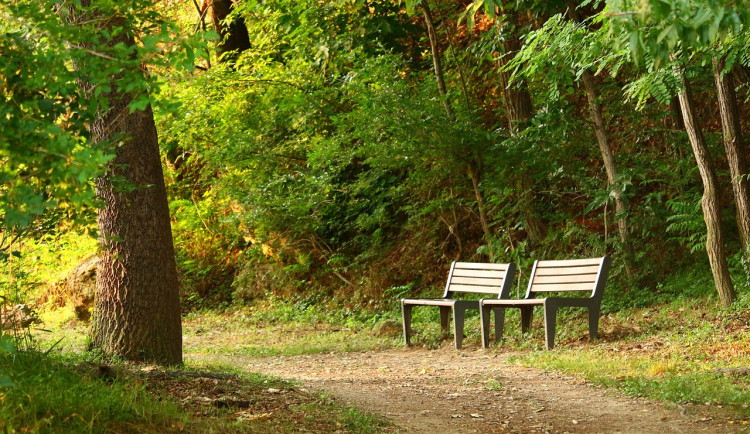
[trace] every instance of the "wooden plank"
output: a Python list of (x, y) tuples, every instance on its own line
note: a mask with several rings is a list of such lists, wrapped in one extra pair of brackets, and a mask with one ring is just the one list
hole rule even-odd
[(600, 268), (599, 266), (580, 266), (578, 267), (563, 267), (537, 268), (535, 275), (575, 275), (592, 274), (597, 275)]
[(404, 299), (403, 303), (409, 305), (435, 306), (452, 306), (456, 300), (452, 299)]
[(502, 286), (504, 279), (500, 278), (481, 278), (463, 277), (453, 276), (451, 280), (451, 285), (458, 284), (476, 285), (489, 286)]
[(538, 284), (534, 283), (536, 284), (532, 284), (531, 291), (534, 292), (546, 292), (569, 291), (593, 291), (594, 287), (595, 287), (594, 283), (576, 283), (554, 284)]
[(573, 266), (596, 265), (600, 265), (602, 261), (602, 258), (590, 258), (588, 259), (559, 260), (544, 260), (538, 261), (538, 267), (566, 267)]
[(506, 271), (486, 270), (457, 269), (454, 269), (452, 275), (455, 276), (467, 277), (488, 278), (504, 278)]
[(487, 286), (465, 285), (450, 285), (449, 290), (453, 292), (468, 292), (472, 293), (495, 294), (495, 295), (499, 294), (501, 288), (498, 286)]
[(595, 282), (597, 275), (595, 274), (586, 274), (584, 275), (575, 275), (553, 276), (535, 276), (533, 280), (534, 284), (551, 283), (580, 283), (584, 282), (591, 283)]
[(527, 306), (532, 305), (530, 306), (544, 305), (544, 299), (484, 299), (484, 305), (495, 307), (496, 306)]
[(481, 263), (463, 262), (456, 262), (454, 269), (459, 269), (457, 268), (466, 269), (494, 270), (498, 270), (502, 271), (507, 270), (508, 264)]

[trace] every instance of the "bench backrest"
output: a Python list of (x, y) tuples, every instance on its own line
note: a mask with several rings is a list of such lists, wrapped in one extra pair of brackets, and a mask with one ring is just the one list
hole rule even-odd
[(487, 294), (493, 294), (500, 298), (508, 298), (515, 273), (515, 263), (509, 263), (505, 264), (485, 263), (461, 262), (453, 262), (449, 274), (444, 293), (443, 298), (451, 298), (453, 293), (457, 292)]
[(536, 293), (551, 292), (589, 292), (591, 298), (601, 299), (607, 279), (610, 264), (610, 260), (608, 256), (598, 258), (566, 260), (541, 260), (535, 261), (527, 291), (526, 298), (532, 298)]

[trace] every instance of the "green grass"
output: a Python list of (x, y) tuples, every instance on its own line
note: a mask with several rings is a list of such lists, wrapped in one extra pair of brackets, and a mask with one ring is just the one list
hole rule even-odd
[[(732, 309), (720, 309), (706, 297), (676, 299), (666, 304), (644, 308), (625, 309), (602, 318), (601, 339), (592, 343), (567, 335), (554, 351), (529, 351), (515, 356), (510, 359), (528, 366), (576, 374), (594, 383), (618, 389), (631, 396), (646, 397), (674, 404), (710, 404), (729, 408), (740, 417), (750, 417), (750, 376), (732, 377), (722, 373), (722, 369), (750, 366), (750, 311), (740, 303)], [(577, 326), (568, 320), (584, 322), (583, 318), (568, 318), (562, 321), (558, 320), (558, 330), (565, 328), (575, 330), (573, 336), (586, 337), (586, 327)], [(531, 336), (536, 339), (542, 336)]]
[[(109, 432), (282, 433), (298, 432), (303, 429), (313, 432), (380, 432), (390, 426), (384, 419), (338, 403), (323, 394), (298, 391), (295, 383), (261, 375), (244, 373), (235, 368), (214, 363), (185, 367), (189, 371), (234, 373), (236, 377), (224, 379), (182, 377), (174, 378), (149, 377), (138, 365), (112, 365), (118, 374), (114, 377), (101, 375), (97, 364), (74, 355), (50, 355), (28, 350), (18, 352), (4, 351), (0, 359), (0, 432), (98, 433)], [(228, 398), (248, 402), (237, 408), (225, 408), (212, 403)]]
[(164, 400), (159, 400), (145, 391), (143, 386), (127, 381), (106, 382), (101, 378), (76, 368), (69, 361), (29, 351), (0, 355), (0, 371), (12, 381), (13, 385), (0, 388), (0, 432), (54, 432), (67, 433), (117, 431), (127, 432), (152, 430), (157, 431), (169, 431), (185, 422), (185, 418), (176, 405)]

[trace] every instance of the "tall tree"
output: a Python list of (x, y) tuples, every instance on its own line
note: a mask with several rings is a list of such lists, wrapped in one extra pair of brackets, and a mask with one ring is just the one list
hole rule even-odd
[[(438, 46), (437, 33), (434, 22), (432, 11), (427, 0), (412, 0), (406, 4), (412, 10), (417, 4), (421, 7), (430, 43), (430, 47), (433, 63), (434, 73), (438, 89), (447, 117), (451, 123), (455, 121), (456, 116), (450, 101), (445, 81), (445, 77), (442, 62), (442, 57)], [(489, 238), (491, 231), (485, 203), (481, 188), (481, 162), (476, 158), (472, 158), (467, 167), (467, 174), (472, 184), (472, 188), (475, 195), (480, 222), (484, 235)]]
[[(143, 360), (168, 364), (182, 363), (182, 342), (178, 284), (168, 205), (159, 153), (157, 133), (150, 104), (141, 109), (134, 105), (148, 96), (125, 90), (122, 84), (123, 74), (111, 76), (109, 83), (80, 82), (83, 93), (89, 95), (100, 94), (106, 98), (106, 104), (100, 106), (99, 116), (89, 127), (94, 141), (121, 140), (115, 159), (110, 163), (108, 171), (96, 181), (96, 189), (104, 204), (100, 210), (98, 219), (101, 250), (97, 274), (96, 312), (91, 329), (93, 346), (101, 349), (106, 354), (119, 356), (132, 360)], [(119, 6), (106, 0), (84, 0), (77, 6), (70, 6), (65, 16), (71, 26), (97, 26), (98, 33), (113, 35), (106, 45), (122, 54), (122, 47), (128, 47), (128, 57), (136, 56), (135, 31)], [(136, 63), (130, 62), (128, 74), (141, 74)], [(84, 61), (75, 65), (80, 71), (90, 67)]]
[[(719, 106), (723, 134), (722, 139), (729, 166), (733, 191), (735, 199), (737, 223), (745, 256), (747, 258), (750, 245), (750, 188), (748, 184), (747, 173), (746, 150), (741, 129), (734, 79), (731, 71), (726, 71), (726, 57), (713, 55), (713, 71)], [(749, 261), (746, 266), (750, 266)]]
[(727, 265), (723, 231), (721, 227), (720, 190), (713, 163), (698, 120), (695, 114), (695, 105), (691, 89), (683, 68), (679, 65), (674, 65), (674, 73), (680, 80), (682, 87), (678, 94), (684, 123), (697, 163), (704, 188), (701, 203), (707, 230), (706, 248), (717, 291), (722, 305), (729, 306), (735, 300), (736, 296)]
[[(693, 52), (710, 51), (715, 44), (723, 42), (727, 35), (736, 34), (742, 31), (742, 26), (750, 22), (749, 3), (744, 0), (734, 2), (683, 0), (667, 3), (650, 0), (639, 2), (631, 0), (610, 0), (608, 4), (608, 16), (614, 29), (618, 29), (621, 43), (626, 41), (636, 62), (645, 52), (652, 57), (657, 68), (668, 60), (677, 61), (679, 52), (685, 55)], [(707, 231), (707, 252), (721, 304), (728, 307), (735, 299), (736, 295), (728, 270), (723, 234), (720, 223), (720, 192), (715, 170), (696, 116), (692, 94), (683, 65), (673, 62), (672, 70), (680, 85), (678, 94), (684, 125), (694, 153), (704, 187), (701, 203)], [(737, 199), (738, 223), (743, 238), (748, 230), (743, 213), (747, 212), (747, 192), (745, 187), (737, 183), (745, 176), (744, 172), (738, 118), (733, 119), (731, 97), (733, 86), (723, 74), (723, 58), (714, 59), (714, 76), (719, 95), (726, 149), (732, 175), (735, 194), (745, 195)]]
[[(631, 279), (634, 275), (632, 263), (633, 255), (632, 243), (627, 218), (628, 208), (623, 195), (622, 189), (617, 186), (618, 178), (617, 169), (608, 131), (604, 119), (602, 106), (594, 75), (589, 68), (584, 68), (581, 74), (581, 79), (586, 93), (590, 116), (593, 123), (595, 134), (606, 172), (608, 184), (611, 190), (611, 194), (614, 199), (619, 236), (623, 249), (623, 262), (627, 276)], [(567, 12), (570, 19), (575, 22), (580, 23), (581, 19), (578, 12), (576, 3), (571, 0), (567, 0)]]

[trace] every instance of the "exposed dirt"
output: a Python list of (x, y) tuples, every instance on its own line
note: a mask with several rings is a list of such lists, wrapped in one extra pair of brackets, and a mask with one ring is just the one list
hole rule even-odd
[(700, 405), (668, 409), (660, 404), (642, 400), (634, 400), (616, 392), (593, 386), (575, 378), (509, 364), (508, 354), (469, 348), (456, 351), (447, 347), (439, 350), (413, 348), (348, 354), (325, 354), (267, 358), (210, 356), (246, 370), (300, 381), (303, 388), (325, 390), (338, 399), (364, 410), (383, 415), (394, 423), (397, 429), (413, 432), (435, 433), (440, 432), (463, 433), (488, 432), (612, 433), (703, 432), (719, 433), (748, 432), (747, 420), (730, 420), (722, 409)]

